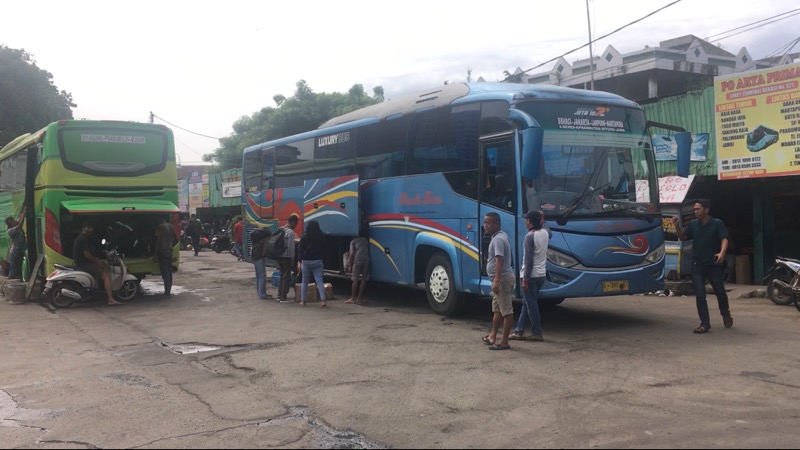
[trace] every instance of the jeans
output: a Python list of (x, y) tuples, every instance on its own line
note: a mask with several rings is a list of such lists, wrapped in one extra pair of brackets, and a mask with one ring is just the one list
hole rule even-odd
[(278, 296), (279, 300), (286, 300), (289, 291), (292, 285), (294, 284), (292, 280), (292, 258), (284, 257), (279, 257), (277, 260), (278, 268), (280, 275), (278, 289)]
[(161, 276), (163, 280), (164, 284), (164, 292), (166, 295), (170, 295), (173, 278), (172, 267), (172, 250), (163, 250), (158, 252), (158, 260)]
[(523, 303), (517, 325), (513, 332), (522, 334), (528, 321), (531, 321), (532, 334), (535, 336), (540, 336), (544, 333), (541, 327), (541, 317), (538, 305), (538, 294), (545, 281), (545, 277), (533, 277), (528, 280), (528, 287), (523, 291), (524, 296)]
[(268, 298), (266, 290), (266, 274), (265, 259), (256, 259), (252, 261), (255, 269), (256, 279), (256, 290), (259, 298), (264, 299)]
[(699, 317), (701, 324), (710, 328), (710, 320), (708, 306), (706, 298), (705, 280), (708, 279), (717, 298), (720, 312), (723, 317), (727, 317), (730, 315), (728, 298), (724, 288), (723, 271), (722, 266), (706, 266), (694, 263), (693, 262), (691, 275), (696, 298), (696, 304)]
[(323, 260), (303, 260), (301, 267), (302, 274), (301, 295), (301, 301), (305, 301), (309, 281), (312, 275), (313, 275), (319, 294), (320, 301), (324, 302), (326, 298), (325, 289), (323, 279)]
[(199, 253), (201, 245), (200, 242), (200, 236), (198, 235), (191, 235), (192, 246), (194, 251), (194, 255), (197, 256)]
[(234, 246), (234, 255), (238, 258), (242, 258), (243, 256), (243, 244), (241, 243), (235, 243)]

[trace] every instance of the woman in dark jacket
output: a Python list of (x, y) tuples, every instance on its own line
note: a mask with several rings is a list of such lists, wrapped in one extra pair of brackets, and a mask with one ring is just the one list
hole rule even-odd
[(309, 281), (312, 275), (312, 273), (318, 290), (322, 308), (327, 307), (325, 289), (323, 279), (323, 257), (325, 253), (325, 236), (322, 231), (318, 222), (312, 220), (305, 224), (303, 236), (301, 237), (299, 245), (298, 266), (302, 272), (301, 294), (300, 305), (305, 306), (306, 295)]

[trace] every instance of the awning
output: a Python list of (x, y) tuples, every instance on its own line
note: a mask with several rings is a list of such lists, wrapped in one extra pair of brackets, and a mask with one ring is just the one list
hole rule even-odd
[(84, 199), (80, 200), (72, 200), (62, 202), (63, 207), (75, 214), (120, 213), (179, 213), (180, 210), (177, 205), (167, 201), (160, 200), (138, 199)]

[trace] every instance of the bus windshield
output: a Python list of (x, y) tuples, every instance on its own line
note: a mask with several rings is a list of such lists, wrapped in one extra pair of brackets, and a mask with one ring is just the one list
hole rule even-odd
[(650, 193), (655, 193), (654, 161), (645, 150), (650, 148), (643, 111), (637, 109), (591, 105), (529, 102), (517, 106), (536, 119), (545, 131), (541, 162), (538, 177), (533, 180), (525, 180), (527, 209), (540, 209), (558, 216), (564, 214), (572, 217), (604, 215), (622, 211), (638, 213), (654, 212), (655, 200)]
[(72, 171), (99, 176), (137, 176), (161, 171), (165, 169), (168, 153), (168, 144), (167, 135), (159, 129), (148, 130), (129, 127), (106, 127), (100, 128), (75, 126), (59, 128), (57, 133), (59, 151), (64, 167)]

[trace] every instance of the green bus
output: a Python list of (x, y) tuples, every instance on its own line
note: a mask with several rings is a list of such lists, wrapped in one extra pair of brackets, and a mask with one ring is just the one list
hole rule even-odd
[[(26, 280), (33, 276), (45, 276), (54, 270), (54, 264), (73, 265), (72, 247), (84, 221), (91, 219), (95, 224), (94, 242), (106, 238), (125, 255), (129, 272), (141, 279), (148, 275), (160, 274), (159, 264), (153, 259), (154, 231), (161, 218), (167, 216), (176, 228), (176, 245), (173, 251), (173, 267), (176, 271), (179, 265), (178, 226), (179, 217), (176, 160), (172, 130), (162, 125), (104, 120), (62, 120), (50, 124), (36, 132), (20, 136), (0, 149), (0, 217), (18, 217), (23, 205), (27, 205), (24, 228), (28, 246), (22, 276)], [(9, 241), (7, 231), (4, 227), (0, 237), (0, 258), (7, 260)]]

